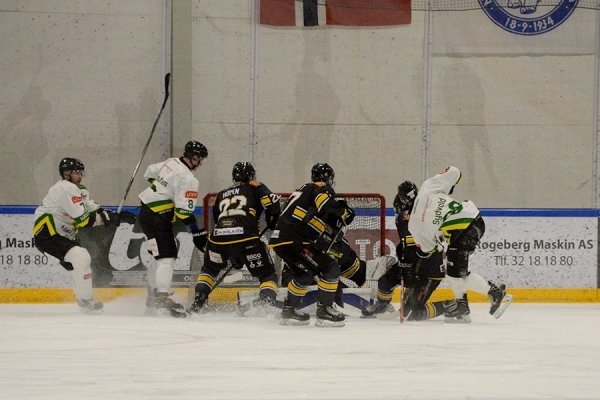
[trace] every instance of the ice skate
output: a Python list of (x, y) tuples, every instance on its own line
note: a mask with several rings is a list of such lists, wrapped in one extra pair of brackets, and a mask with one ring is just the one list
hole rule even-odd
[(319, 303), (317, 305), (316, 319), (315, 326), (322, 327), (341, 327), (345, 326), (345, 318), (343, 314), (331, 306), (326, 306)]
[(499, 287), (490, 282), (488, 283), (492, 286), (488, 292), (488, 296), (491, 304), (491, 307), (489, 313), (497, 319), (501, 316), (510, 304), (512, 303), (514, 296), (505, 292), (506, 287), (503, 283)]
[(103, 313), (103, 303), (92, 298), (85, 300), (77, 300), (77, 303), (81, 312), (88, 314), (92, 314), (95, 315)]
[(444, 317), (445, 322), (452, 323), (471, 323), (469, 304), (465, 294), (464, 299), (457, 299), (449, 300), (445, 301), (444, 308), (445, 308)]
[(308, 313), (300, 312), (291, 306), (286, 304), (283, 309), (281, 313), (280, 325), (308, 325), (310, 321), (310, 317)]
[(194, 301), (187, 310), (186, 312), (193, 317), (205, 312), (207, 310), (203, 310), (204, 305), (208, 297), (206, 293), (200, 292), (196, 292)]
[(180, 304), (169, 298), (167, 292), (157, 292), (155, 296), (156, 307), (157, 309), (157, 314), (169, 314), (176, 318), (185, 318), (187, 315), (184, 307)]
[(148, 286), (148, 291), (146, 301), (146, 306), (145, 313), (146, 315), (150, 315), (152, 316), (157, 315), (157, 310), (156, 305), (155, 294), (153, 290), (149, 287)]
[(368, 318), (369, 317), (376, 317), (376, 314), (380, 314), (384, 313), (393, 312), (395, 311), (393, 305), (390, 303), (384, 303), (377, 301), (376, 302), (366, 307), (361, 311), (362, 317)]

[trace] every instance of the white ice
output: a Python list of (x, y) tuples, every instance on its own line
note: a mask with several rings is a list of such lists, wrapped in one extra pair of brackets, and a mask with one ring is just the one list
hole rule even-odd
[(498, 321), (487, 313), (488, 304), (471, 304), (472, 323), (456, 325), (436, 320), (416, 322), (383, 321), (348, 317), (344, 328), (319, 328), (314, 326), (314, 315), (309, 326), (280, 326), (274, 321), (263, 318), (238, 317), (233, 314), (207, 314), (195, 321), (143, 315), (143, 299), (123, 299), (106, 304), (104, 315), (92, 316), (80, 313), (75, 305), (0, 305), (0, 399), (289, 399), (520, 398), (600, 398), (600, 304), (512, 304)]

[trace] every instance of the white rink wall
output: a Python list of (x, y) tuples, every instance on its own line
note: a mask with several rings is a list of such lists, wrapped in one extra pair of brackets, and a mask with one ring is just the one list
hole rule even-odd
[[(597, 208), (597, 107), (598, 11), (578, 9), (558, 27), (544, 34), (526, 37), (507, 32), (494, 24), (481, 10), (432, 13), (413, 11), (411, 25), (381, 28), (324, 27), (312, 28), (279, 28), (253, 25), (251, 0), (130, 0), (126, 2), (58, 0), (0, 0), (1, 52), (0, 150), (2, 167), (0, 205), (36, 205), (57, 178), (57, 163), (64, 156), (77, 156), (88, 166), (85, 181), (95, 199), (106, 206), (119, 204), (159, 110), (164, 94), (163, 74), (172, 71), (171, 101), (158, 127), (125, 204), (136, 206), (136, 196), (145, 186), (142, 176), (146, 166), (168, 155), (179, 156), (186, 141), (196, 138), (209, 147), (209, 158), (198, 174), (202, 195), (228, 186), (232, 164), (241, 160), (254, 160), (260, 179), (274, 191), (288, 192), (308, 180), (310, 168), (315, 162), (328, 162), (335, 168), (338, 192), (375, 192), (384, 194), (390, 205), (398, 184), (407, 179), (419, 183), (451, 164), (461, 169), (465, 178), (455, 193), (458, 199), (469, 198), (482, 208)], [(250, 146), (253, 128), (256, 142)]]

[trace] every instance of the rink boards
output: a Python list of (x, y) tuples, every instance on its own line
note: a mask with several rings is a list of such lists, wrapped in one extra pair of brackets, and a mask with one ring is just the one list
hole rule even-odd
[[(482, 210), (487, 229), (471, 261), (471, 270), (492, 281), (505, 283), (518, 302), (599, 302), (598, 210), (577, 209), (517, 210)], [(35, 248), (31, 235), (34, 207), (5, 207), (0, 207), (0, 303), (21, 302), (44, 303), (73, 301), (70, 276), (53, 258), (43, 255)], [(151, 259), (145, 248), (143, 236), (137, 226), (123, 225), (118, 228), (99, 227), (80, 231), (81, 243), (92, 254), (95, 292), (106, 301), (119, 297), (145, 295), (146, 269)], [(190, 235), (183, 226), (178, 228), (177, 238), (180, 243), (180, 255), (176, 264), (173, 287), (182, 296), (186, 296), (195, 279), (195, 272), (190, 270), (194, 249)], [(388, 209), (386, 221), (386, 250), (393, 255), (398, 238), (395, 230), (393, 213)], [(233, 302), (240, 288), (222, 288), (218, 297)], [(447, 283), (443, 282), (433, 300), (452, 297)], [(488, 301), (473, 293), (470, 297), (471, 301)], [(394, 300), (399, 299), (396, 292)]]

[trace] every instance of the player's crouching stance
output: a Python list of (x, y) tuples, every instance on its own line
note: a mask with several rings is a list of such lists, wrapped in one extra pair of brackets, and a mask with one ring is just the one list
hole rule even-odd
[(188, 310), (191, 315), (200, 313), (215, 285), (215, 281), (220, 272), (226, 268), (229, 260), (235, 268), (241, 268), (245, 265), (252, 276), (257, 278), (260, 283), (258, 302), (253, 305), (263, 308), (266, 313), (275, 308), (277, 289), (277, 275), (266, 245), (260, 240), (259, 227), (261, 215), (264, 209), (268, 229), (274, 229), (280, 214), (280, 196), (271, 192), (265, 184), (255, 181), (256, 169), (248, 162), (239, 162), (234, 165), (232, 172), (233, 185), (219, 192), (212, 207), (215, 227), (211, 232), (204, 256), (204, 262), (195, 287), (195, 300)]
[(78, 244), (76, 240), (77, 229), (81, 228), (104, 225), (109, 226), (117, 226), (122, 222), (133, 224), (136, 220), (132, 213), (124, 212), (120, 214), (100, 208), (98, 204), (90, 198), (87, 188), (81, 184), (85, 169), (84, 165), (80, 160), (73, 158), (65, 158), (60, 161), (58, 168), (61, 180), (51, 187), (34, 214), (35, 220), (33, 233), (36, 248), (41, 252), (55, 257), (66, 270), (71, 271), (74, 291), (80, 311), (90, 314), (99, 314), (103, 312), (103, 303), (93, 298), (92, 293), (92, 281), (91, 258), (89, 252)]
[(316, 326), (345, 326), (345, 316), (333, 307), (334, 300), (340, 276), (340, 268), (336, 260), (329, 256), (328, 251), (335, 237), (334, 233), (327, 231), (326, 225), (329, 215), (333, 214), (345, 225), (350, 224), (355, 214), (343, 201), (339, 202), (334, 199), (335, 193), (332, 187), (334, 182), (334, 171), (329, 165), (320, 163), (313, 166), (311, 176), (312, 182), (303, 185), (294, 192), (281, 216), (269, 241), (269, 245), (287, 264), (294, 278), (287, 285), (288, 291), (281, 317), (280, 324), (308, 325), (310, 318), (309, 314), (298, 311), (303, 297), (307, 292), (315, 276), (319, 276), (317, 301)]
[(175, 317), (185, 318), (187, 315), (184, 306), (170, 299), (169, 294), (178, 250), (173, 230), (173, 222), (178, 219), (190, 228), (195, 246), (203, 252), (207, 239), (206, 231), (197, 226), (194, 212), (198, 196), (199, 183), (192, 172), (201, 166), (203, 161), (208, 155), (207, 147), (193, 139), (185, 145), (183, 156), (176, 158), (170, 158), (165, 161), (150, 165), (143, 176), (150, 181), (151, 186), (140, 193), (139, 198), (142, 204), (138, 222), (146, 238), (146, 243), (154, 259), (148, 271), (148, 296), (146, 302), (146, 314), (158, 314), (169, 313)]
[(444, 310), (444, 302), (426, 303), (444, 278), (445, 272), (442, 253), (440, 252), (427, 259), (420, 259), (417, 255), (417, 249), (413, 237), (409, 231), (408, 226), (414, 201), (418, 193), (416, 185), (408, 180), (398, 186), (398, 192), (394, 200), (394, 207), (396, 214), (395, 222), (400, 240), (396, 248), (398, 260), (379, 278), (376, 302), (362, 310), (362, 316), (367, 317), (373, 317), (379, 314), (389, 313), (386, 316), (382, 315), (377, 318), (385, 319), (398, 318), (400, 313), (394, 311), (390, 303), (394, 289), (403, 282), (406, 289), (404, 296), (405, 307), (403, 311), (407, 320), (424, 320), (434, 318), (443, 314)]
[(513, 296), (505, 293), (505, 285), (497, 286), (478, 275), (469, 271), (468, 265), (469, 255), (473, 253), (485, 231), (485, 225), (479, 211), (473, 202), (469, 201), (458, 202), (449, 196), (453, 191), (455, 185), (461, 182), (462, 175), (456, 167), (451, 166), (446, 170), (424, 182), (416, 199), (412, 213), (414, 217), (410, 219), (409, 226), (416, 243), (420, 248), (419, 255), (426, 258), (443, 251), (447, 245), (447, 276), (456, 298), (445, 303), (445, 321), (450, 322), (470, 322), (470, 311), (467, 296), (467, 289), (483, 294), (487, 294), (491, 303), (490, 314), (496, 318), (500, 317), (513, 300)]

